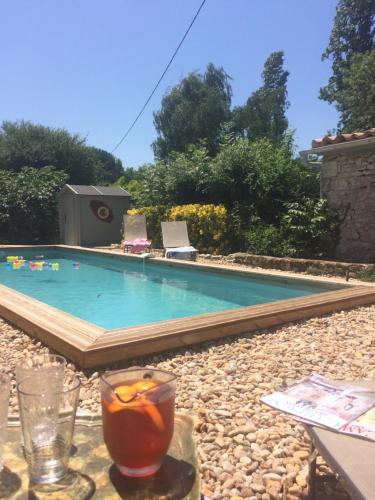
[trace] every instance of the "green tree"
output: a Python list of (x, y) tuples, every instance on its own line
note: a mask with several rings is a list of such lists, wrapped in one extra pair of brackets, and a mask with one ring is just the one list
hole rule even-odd
[(88, 154), (89, 160), (92, 164), (93, 172), (94, 170), (95, 183), (99, 185), (106, 185), (114, 183), (124, 172), (121, 161), (115, 157), (110, 153), (104, 150), (94, 147), (87, 147), (86, 149)]
[(154, 123), (158, 136), (153, 145), (155, 156), (160, 159), (168, 159), (172, 152), (183, 152), (189, 144), (196, 144), (201, 140), (205, 140), (210, 154), (215, 154), (219, 142), (222, 123), (230, 119), (231, 87), (229, 82), (230, 78), (225, 72), (223, 68), (217, 68), (210, 62), (204, 75), (195, 72), (190, 74), (185, 78), (167, 94), (163, 97), (160, 111), (154, 113)]
[(244, 106), (235, 108), (233, 115), (234, 130), (243, 137), (247, 137), (251, 140), (259, 138), (267, 138), (274, 142), (279, 142), (285, 134), (288, 127), (288, 121), (285, 114), (289, 104), (287, 100), (287, 80), (290, 73), (283, 68), (284, 60), (284, 53), (282, 51), (272, 53), (266, 60), (262, 74), (263, 84), (260, 88), (251, 95)]
[(175, 152), (171, 154), (170, 160), (165, 163), (165, 195), (170, 205), (180, 205), (194, 203), (207, 203), (207, 190), (210, 180), (210, 164), (212, 160), (206, 147), (201, 145), (190, 145), (184, 153)]
[(96, 148), (86, 146), (85, 140), (62, 129), (54, 129), (24, 121), (16, 122), (4, 121), (0, 129), (0, 169), (5, 169), (10, 171), (19, 172), (23, 167), (27, 166), (38, 169), (50, 164), (58, 170), (66, 172), (68, 176), (68, 181), (73, 184), (97, 184), (102, 182), (109, 183), (119, 176), (122, 170), (121, 162), (108, 153)]
[(342, 90), (337, 96), (337, 108), (341, 115), (341, 124), (343, 131), (347, 131), (364, 130), (375, 126), (375, 50), (359, 54), (353, 55), (351, 65), (343, 71), (342, 84)]
[(244, 225), (249, 224), (249, 216), (258, 216), (268, 223), (274, 223), (279, 220), (284, 210), (284, 202), (295, 201), (304, 196), (319, 197), (319, 182), (317, 174), (294, 157), (291, 138), (287, 137), (280, 143), (276, 144), (267, 139), (260, 139), (252, 141), (245, 139), (232, 140), (231, 136), (226, 136), (220, 145), (218, 154), (214, 158), (210, 157), (206, 148), (201, 145), (190, 145), (184, 153), (173, 153), (168, 161), (159, 160), (154, 164), (142, 166), (137, 172), (138, 178), (121, 185), (132, 194), (136, 193), (136, 206), (161, 205), (176, 205), (194, 203), (204, 203), (223, 204), (231, 211), (235, 210)]
[(67, 180), (67, 174), (52, 167), (47, 166), (40, 168), (23, 167), (18, 173), (7, 170), (0, 170), (0, 242), (16, 244), (49, 243), (56, 241), (58, 230), (58, 221), (56, 196)]
[(284, 210), (284, 202), (297, 200), (304, 195), (318, 196), (319, 190), (319, 183), (317, 174), (293, 157), (293, 151), (290, 137), (286, 137), (281, 143), (276, 144), (267, 139), (260, 139), (252, 141), (241, 139), (233, 143), (224, 144), (212, 163), (212, 170), (209, 176), (209, 185), (206, 189), (213, 204), (223, 202), (230, 209), (235, 208), (244, 226), (248, 225), (250, 217), (255, 216), (260, 217), (263, 221), (271, 224), (277, 222)]
[[(353, 57), (357, 54), (361, 54), (375, 49), (375, 4), (374, 0), (339, 0), (336, 10), (336, 15), (334, 21), (334, 25), (330, 37), (328, 46), (322, 56), (322, 60), (327, 59), (332, 59), (332, 68), (333, 74), (329, 79), (328, 84), (320, 89), (320, 98), (331, 103), (339, 103), (341, 94), (345, 87), (344, 76), (352, 63)], [(344, 125), (342, 112), (343, 114), (344, 110), (342, 106), (339, 109), (341, 116), (338, 128), (341, 130)]]
[(131, 202), (133, 207), (140, 207), (156, 205), (168, 204), (165, 185), (165, 181), (167, 165), (164, 161), (158, 161), (153, 164), (146, 164), (142, 165), (136, 170), (132, 168), (129, 168), (125, 170), (123, 175), (116, 181), (116, 185), (119, 185), (131, 194)]
[(123, 186), (133, 180), (140, 180), (142, 176), (141, 175), (139, 170), (132, 167), (127, 167), (122, 171), (121, 176), (117, 178), (114, 184), (116, 185)]
[[(320, 256), (328, 254), (334, 240), (333, 224), (325, 203), (319, 199), (319, 175), (295, 158), (292, 137), (287, 134), (278, 144), (264, 138), (251, 141), (245, 138), (234, 140), (232, 134), (226, 134), (214, 159), (203, 145), (190, 145), (185, 152), (172, 153), (168, 161), (158, 160), (154, 164), (144, 165), (127, 177), (127, 182), (124, 186), (133, 196), (136, 207), (146, 211), (153, 220), (156, 213), (158, 217), (162, 215), (162, 208), (193, 203), (224, 205), (230, 214), (231, 251), (245, 250), (272, 255), (295, 256)], [(158, 207), (156, 212), (152, 209), (143, 207)]]

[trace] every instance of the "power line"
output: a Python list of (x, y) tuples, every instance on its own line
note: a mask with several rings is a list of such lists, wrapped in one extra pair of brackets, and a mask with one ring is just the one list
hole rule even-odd
[(157, 82), (148, 98), (136, 117), (121, 139), (111, 152), (112, 153), (119, 147), (129, 134), (147, 106), (168, 70), (187, 36), (196, 20), (199, 14), (207, 0), (203, 0), (201, 4), (188, 27), (169, 61), (162, 74)]

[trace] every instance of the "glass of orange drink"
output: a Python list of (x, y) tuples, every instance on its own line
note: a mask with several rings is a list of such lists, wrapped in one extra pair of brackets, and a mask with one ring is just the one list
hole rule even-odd
[(160, 370), (136, 368), (104, 373), (101, 377), (101, 397), (104, 440), (110, 455), (122, 475), (133, 477), (144, 477), (154, 474), (160, 467), (169, 447), (173, 435), (174, 423), (175, 377), (172, 373)]

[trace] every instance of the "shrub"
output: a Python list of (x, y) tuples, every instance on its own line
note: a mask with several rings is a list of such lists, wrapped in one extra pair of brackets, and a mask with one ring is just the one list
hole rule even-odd
[(250, 216), (257, 216), (266, 224), (278, 225), (282, 214), (285, 213), (285, 203), (297, 201), (304, 196), (315, 197), (319, 196), (319, 181), (316, 173), (302, 164), (299, 160), (294, 159), (289, 141), (276, 145), (265, 139), (250, 141), (246, 139), (241, 139), (231, 143), (226, 143), (222, 145), (219, 152), (210, 164), (211, 174), (207, 180), (205, 188), (208, 198), (212, 203), (224, 203), (227, 208), (231, 209), (237, 204), (242, 221), (246, 223)]
[(319, 258), (330, 256), (334, 249), (337, 237), (338, 223), (336, 213), (328, 208), (326, 199), (303, 198), (300, 202), (289, 203), (285, 204), (286, 213), (282, 217), (279, 225), (264, 224), (260, 218), (254, 217), (250, 220), (250, 228), (246, 233), (247, 251), (254, 254), (284, 257)]
[(317, 199), (307, 198), (303, 198), (298, 202), (290, 203), (286, 204), (287, 211), (283, 216), (281, 220), (281, 225), (282, 231), (292, 251), (290, 256), (306, 258), (319, 258), (331, 256), (334, 250), (338, 233), (338, 220), (336, 212), (330, 209), (327, 204), (327, 200), (322, 198)]
[(8, 172), (0, 169), (0, 243), (26, 244), (35, 243), (52, 243), (56, 241), (58, 230), (57, 201), (56, 196), (66, 181), (68, 176), (63, 172), (57, 171), (52, 167), (45, 167), (38, 169), (25, 167), (18, 173)]
[(184, 152), (172, 152), (168, 161), (159, 160), (154, 163), (140, 166), (137, 170), (127, 169), (118, 183), (132, 194), (135, 208), (162, 204), (172, 206), (191, 204), (223, 204), (229, 210), (236, 209), (242, 223), (248, 222), (249, 215), (256, 215), (262, 219), (265, 224), (278, 224), (281, 214), (285, 212), (285, 203), (297, 201), (306, 196), (318, 198), (319, 194), (319, 183), (318, 174), (294, 158), (291, 138), (286, 138), (279, 144), (274, 144), (265, 138), (251, 141), (247, 139), (235, 139), (230, 134), (223, 135), (218, 154), (213, 158), (203, 143), (188, 146)]
[(169, 220), (186, 220), (188, 225), (189, 237), (191, 244), (197, 248), (202, 253), (213, 253), (220, 254), (225, 250), (228, 244), (228, 240), (227, 235), (229, 224), (227, 211), (223, 205), (218, 205), (208, 204), (206, 205), (192, 204), (173, 207), (169, 210)]
[(250, 253), (258, 255), (274, 256), (281, 257), (288, 256), (294, 251), (289, 246), (280, 227), (263, 224), (258, 218), (253, 218), (250, 222), (250, 228), (246, 233), (246, 250)]

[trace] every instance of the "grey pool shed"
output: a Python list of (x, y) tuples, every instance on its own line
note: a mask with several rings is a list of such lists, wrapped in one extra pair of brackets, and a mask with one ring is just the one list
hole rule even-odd
[(130, 194), (120, 187), (114, 187), (79, 185), (72, 185), (66, 184), (61, 191), (58, 196), (60, 239), (63, 244), (78, 246), (107, 246), (111, 244), (120, 242), (123, 216), (128, 211), (130, 200)]

